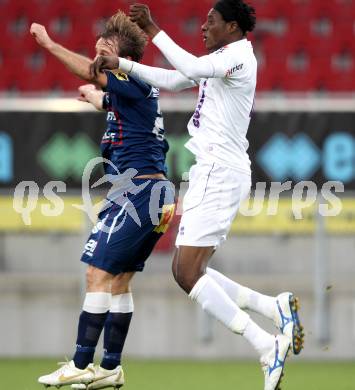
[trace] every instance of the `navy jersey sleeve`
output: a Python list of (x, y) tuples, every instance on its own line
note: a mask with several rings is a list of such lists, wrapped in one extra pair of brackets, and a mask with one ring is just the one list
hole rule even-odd
[(133, 99), (142, 99), (146, 98), (150, 95), (151, 91), (151, 86), (139, 80), (129, 76), (124, 73), (120, 72), (114, 72), (106, 71), (107, 79), (107, 85), (105, 89), (106, 91), (122, 97)]

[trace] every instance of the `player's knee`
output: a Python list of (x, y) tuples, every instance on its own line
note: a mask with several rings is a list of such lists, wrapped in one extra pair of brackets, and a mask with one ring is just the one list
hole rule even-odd
[(92, 266), (87, 267), (86, 276), (87, 290), (90, 291), (108, 291), (112, 279), (112, 275), (108, 274), (108, 273), (97, 268)]
[(174, 260), (173, 264), (173, 268), (172, 269), (174, 278), (178, 285), (179, 285), (188, 295), (196, 283), (200, 276), (195, 274), (192, 270), (187, 269), (183, 267), (179, 267)]
[(112, 295), (123, 294), (131, 292), (130, 282), (134, 274), (135, 273), (124, 273), (117, 275), (113, 278), (111, 288)]
[(189, 293), (190, 290), (188, 284), (187, 280), (185, 276), (179, 273), (173, 272), (174, 278), (178, 285), (187, 293)]
[(94, 272), (92, 267), (88, 267), (86, 271), (86, 283), (88, 288), (93, 285), (94, 279)]
[(180, 247), (176, 252), (174, 258), (172, 268), (173, 274), (175, 279), (178, 284), (185, 292), (189, 294), (190, 292), (201, 277), (205, 274), (208, 261), (211, 256), (213, 252), (213, 248)]

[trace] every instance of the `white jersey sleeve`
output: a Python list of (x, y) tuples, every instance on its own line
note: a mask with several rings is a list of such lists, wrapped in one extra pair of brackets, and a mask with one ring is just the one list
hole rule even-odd
[(153, 39), (152, 41), (159, 49), (174, 68), (184, 74), (188, 79), (199, 80), (202, 78), (208, 78), (213, 77), (214, 71), (212, 63), (205, 57), (209, 56), (197, 57), (188, 52), (176, 44), (164, 31), (160, 31)]
[(228, 45), (208, 55), (197, 57), (186, 51), (176, 44), (164, 31), (160, 31), (154, 38), (152, 42), (157, 46), (172, 65), (189, 79), (197, 80), (203, 78), (223, 78), (227, 77), (232, 78), (237, 78), (238, 76), (243, 74), (243, 68), (245, 65), (242, 60), (243, 54), (238, 52), (233, 45)]
[(172, 91), (178, 91), (189, 88), (192, 88), (198, 85), (198, 82), (189, 79), (177, 70), (170, 70), (159, 68), (149, 66), (137, 63), (120, 57), (119, 60), (119, 68), (124, 72), (132, 75), (139, 78), (149, 84), (155, 87), (164, 89)]

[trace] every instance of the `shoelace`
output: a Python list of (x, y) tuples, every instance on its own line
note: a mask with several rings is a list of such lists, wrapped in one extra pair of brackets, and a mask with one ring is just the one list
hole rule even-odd
[(62, 366), (57, 370), (54, 372), (60, 374), (64, 373), (65, 369), (68, 367), (69, 363), (68, 359), (66, 357), (66, 361), (64, 362), (57, 362), (57, 365)]
[(268, 370), (268, 364), (264, 363), (262, 363), (261, 366), (263, 373), (266, 374)]

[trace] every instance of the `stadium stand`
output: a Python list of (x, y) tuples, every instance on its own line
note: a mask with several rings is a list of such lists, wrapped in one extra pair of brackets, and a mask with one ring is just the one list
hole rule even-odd
[[(351, 0), (254, 0), (250, 2), (256, 7), (258, 20), (257, 28), (251, 37), (259, 60), (258, 91), (354, 92), (355, 88), (355, 2)], [(127, 12), (130, 0), (60, 0), (0, 0), (0, 92), (19, 92), (72, 91), (81, 83), (73, 77), (68, 76), (60, 64), (54, 60), (37, 46), (29, 34), (29, 26), (34, 21), (45, 24), (51, 36), (56, 40), (69, 48), (92, 57), (95, 38), (106, 18), (120, 8)], [(179, 44), (196, 55), (203, 55), (205, 51), (200, 32), (206, 13), (213, 2), (209, 0), (196, 1), (186, 0), (156, 0), (150, 2), (152, 13), (162, 28), (174, 37)], [(149, 46), (144, 59), (145, 63), (158, 66), (169, 66), (154, 46)]]

